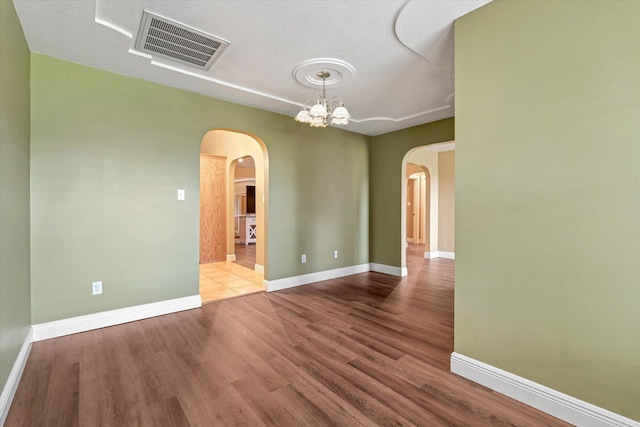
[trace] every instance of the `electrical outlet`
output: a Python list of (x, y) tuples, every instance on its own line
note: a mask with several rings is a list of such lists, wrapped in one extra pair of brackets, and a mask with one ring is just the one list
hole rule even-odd
[(96, 282), (92, 282), (92, 294), (95, 295), (102, 294), (102, 281), (98, 281)]
[(306, 263), (307, 259), (306, 261), (306, 254), (302, 254), (301, 257), (301, 263)]
[(338, 258), (338, 250), (334, 250), (333, 253), (333, 258), (336, 259)]
[(184, 201), (185, 199), (185, 190), (183, 189), (178, 189), (177, 192), (177, 199), (180, 201)]

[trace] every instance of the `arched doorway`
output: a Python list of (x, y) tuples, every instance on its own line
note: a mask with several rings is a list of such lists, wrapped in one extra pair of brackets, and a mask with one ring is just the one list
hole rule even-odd
[[(414, 249), (420, 243), (424, 258), (453, 258), (454, 254), (450, 249), (453, 244), (453, 233), (454, 213), (453, 206), (454, 196), (453, 167), (451, 162), (443, 162), (443, 152), (453, 153), (455, 142), (438, 143), (414, 148), (405, 154), (402, 164), (402, 180), (401, 199), (403, 216), (401, 214), (401, 268), (406, 272), (406, 252), (408, 245), (408, 238)], [(416, 182), (409, 182), (413, 178), (423, 178), (419, 173), (424, 173), (425, 183), (424, 189), (421, 181), (418, 187), (422, 194), (422, 198), (415, 196), (416, 188)], [(409, 203), (414, 204), (416, 199), (424, 202), (418, 218), (413, 217), (413, 206), (408, 206)], [(418, 240), (414, 238), (416, 225), (418, 229)], [(447, 247), (444, 252), (440, 246), (444, 241)], [(439, 168), (440, 164), (446, 165), (441, 174)], [(443, 175), (443, 181), (446, 185), (441, 185), (440, 175)], [(414, 191), (414, 196), (408, 195), (409, 191)], [(441, 195), (441, 186), (445, 189)], [(445, 202), (442, 207), (441, 199)]]
[[(201, 214), (200, 218), (201, 242), (200, 288), (203, 301), (232, 297), (252, 291), (264, 291), (263, 282), (268, 269), (267, 239), (268, 235), (268, 158), (266, 146), (259, 137), (242, 132), (224, 129), (215, 129), (206, 133), (202, 139), (200, 152), (201, 160)], [(240, 232), (240, 218), (244, 227), (249, 223), (253, 233), (252, 248), (255, 262), (251, 269), (236, 263), (236, 238)], [(236, 175), (241, 176), (239, 165), (245, 161), (253, 163), (252, 204), (247, 214), (247, 204), (246, 192), (239, 202), (244, 204), (242, 209), (238, 209), (238, 186)], [(213, 160), (224, 169), (222, 174), (218, 172), (217, 185), (211, 186), (205, 181), (211, 178), (204, 174), (202, 166)], [(212, 242), (218, 246), (218, 257), (212, 262), (204, 264), (202, 242)], [(222, 230), (216, 240), (201, 233), (210, 233), (212, 229)], [(218, 192), (216, 203), (207, 202), (206, 197), (216, 197), (210, 187), (216, 187)], [(211, 226), (214, 216), (221, 224), (216, 228)], [(220, 286), (223, 278), (229, 279), (225, 290)], [(245, 191), (249, 180), (242, 178)]]
[(429, 185), (431, 180), (430, 173), (426, 167), (408, 162), (406, 169), (407, 201), (405, 206), (406, 212), (406, 243), (418, 244), (423, 245), (425, 251), (429, 251), (430, 239), (430, 189)]

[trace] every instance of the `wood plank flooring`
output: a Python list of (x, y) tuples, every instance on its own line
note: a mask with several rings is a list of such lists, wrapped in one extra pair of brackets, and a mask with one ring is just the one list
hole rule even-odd
[(220, 425), (327, 426), (416, 425), (437, 426), (561, 426), (563, 422), (450, 373), (448, 360), (453, 349), (453, 287), (454, 261), (442, 259), (425, 260), (421, 251), (412, 249), (408, 257), (409, 277), (399, 278), (377, 273), (366, 273), (277, 292), (254, 294), (208, 304), (198, 309), (36, 343), (34, 344), (5, 426), (216, 426)]
[(236, 263), (252, 270), (256, 269), (255, 268), (256, 260), (256, 244), (251, 244), (247, 245), (241, 244), (236, 244), (235, 247)]

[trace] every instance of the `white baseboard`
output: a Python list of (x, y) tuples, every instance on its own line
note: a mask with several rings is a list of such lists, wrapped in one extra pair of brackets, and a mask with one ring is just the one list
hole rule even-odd
[(375, 263), (370, 263), (370, 271), (382, 273), (396, 276), (400, 277), (404, 277), (408, 275), (408, 271), (406, 267), (398, 267)]
[(33, 325), (33, 341), (38, 341), (73, 334), (129, 322), (201, 307), (202, 304), (200, 294), (186, 297), (118, 309), (106, 311), (55, 321)]
[(451, 259), (455, 259), (455, 253), (453, 252), (438, 251), (438, 257), (440, 258)]
[(14, 397), (16, 392), (30, 352), (33, 339), (33, 331), (31, 327), (26, 336), (4, 386), (1, 394), (0, 395), (0, 426), (3, 426), (6, 419)]
[(574, 425), (589, 427), (609, 427), (613, 426), (628, 427), (640, 427), (640, 423), (620, 415), (565, 394), (537, 383), (455, 352), (451, 356), (451, 372), (473, 381)]
[(234, 254), (227, 254), (226, 257), (226, 261), (229, 262), (235, 262), (236, 260), (236, 255)]
[(260, 274), (264, 274), (264, 266), (259, 264), (255, 264), (254, 267), (254, 271)]
[(408, 272), (406, 267), (398, 267), (375, 263), (368, 263), (319, 272), (273, 280), (264, 280), (263, 283), (268, 292), (276, 291), (289, 288), (337, 278), (372, 271), (402, 277), (407, 276)]
[(439, 258), (451, 259), (455, 259), (455, 253), (453, 252), (437, 251), (433, 251), (435, 252), (424, 252), (424, 258), (430, 259)]
[(319, 272), (273, 280), (265, 280), (264, 283), (268, 292), (275, 291), (331, 279), (362, 273), (370, 271), (370, 263), (323, 271)]

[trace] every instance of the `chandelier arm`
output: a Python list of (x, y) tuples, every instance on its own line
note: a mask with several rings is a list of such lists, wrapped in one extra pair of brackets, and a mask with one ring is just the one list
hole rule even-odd
[(335, 108), (342, 106), (343, 106), (343, 104), (340, 96), (335, 96), (331, 98), (330, 107), (331, 111), (335, 110)]

